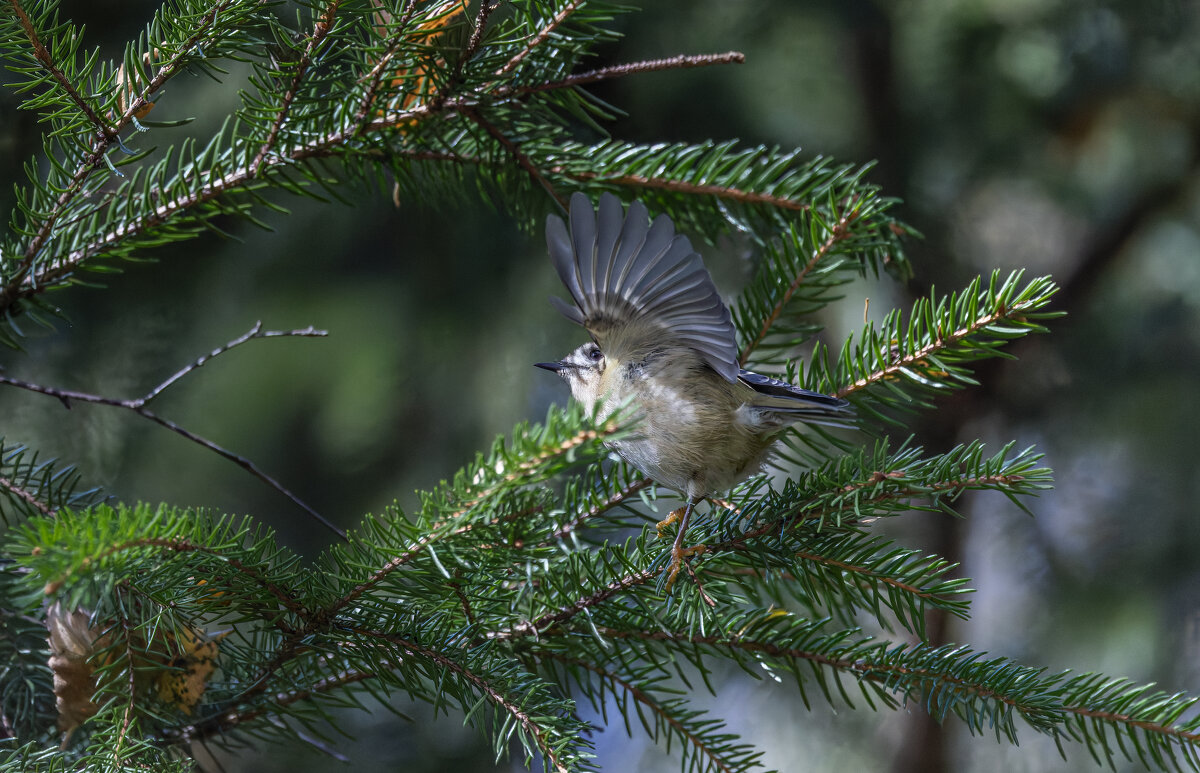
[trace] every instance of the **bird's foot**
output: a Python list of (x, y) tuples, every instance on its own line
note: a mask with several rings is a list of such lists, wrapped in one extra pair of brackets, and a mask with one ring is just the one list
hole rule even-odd
[(665, 538), (664, 531), (670, 526), (680, 521), (686, 513), (687, 506), (674, 510), (656, 524), (656, 531), (659, 539)]
[(680, 571), (687, 566), (689, 573), (692, 571), (686, 560), (692, 556), (704, 554), (707, 550), (707, 545), (701, 544), (683, 548), (677, 540), (672, 549), (672, 559), (667, 568), (668, 575), (665, 585), (665, 592), (669, 593)]
[(688, 559), (696, 555), (701, 555), (707, 551), (707, 547), (702, 544), (688, 547), (684, 547), (684, 537), (688, 524), (691, 506), (684, 506), (673, 511), (656, 525), (656, 530), (659, 538), (665, 538), (664, 530), (675, 523), (679, 524), (672, 548), (670, 561), (666, 569), (667, 575), (665, 586), (665, 591), (669, 593), (681, 570), (686, 567), (691, 572)]

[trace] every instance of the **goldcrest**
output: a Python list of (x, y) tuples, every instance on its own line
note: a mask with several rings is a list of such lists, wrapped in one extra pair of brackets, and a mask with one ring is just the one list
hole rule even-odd
[(626, 213), (617, 197), (604, 193), (595, 211), (585, 194), (575, 193), (570, 200), (569, 227), (553, 214), (547, 218), (546, 237), (552, 261), (574, 304), (553, 297), (551, 301), (562, 314), (585, 328), (592, 339), (558, 361), (535, 364), (559, 374), (568, 384), (575, 399), (596, 409), (595, 419), (602, 422), (625, 405), (633, 423), (632, 433), (610, 444), (621, 457), (659, 484), (680, 492), (688, 503), (676, 538), (674, 573), (681, 556), (682, 537), (694, 504), (707, 495), (727, 489), (760, 471), (776, 436), (789, 425), (801, 421), (840, 425), (853, 415), (848, 402), (740, 368), (733, 321), (698, 253), (664, 214), (650, 222), (645, 206), (635, 201)]

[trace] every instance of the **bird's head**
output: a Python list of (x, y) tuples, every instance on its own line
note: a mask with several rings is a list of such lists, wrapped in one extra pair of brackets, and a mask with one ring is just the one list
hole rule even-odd
[(538, 363), (534, 366), (555, 372), (567, 382), (574, 398), (585, 406), (593, 406), (604, 396), (608, 366), (607, 358), (596, 343), (588, 342), (577, 348), (560, 361)]

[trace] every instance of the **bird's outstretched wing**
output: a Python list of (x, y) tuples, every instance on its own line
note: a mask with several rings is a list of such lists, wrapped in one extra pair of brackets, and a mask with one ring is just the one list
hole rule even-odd
[(685, 236), (676, 235), (672, 220), (662, 214), (649, 225), (647, 209), (639, 202), (632, 202), (626, 215), (618, 198), (606, 193), (600, 199), (598, 213), (584, 194), (576, 192), (570, 200), (570, 231), (559, 217), (548, 216), (545, 232), (552, 261), (575, 306), (555, 297), (550, 300), (565, 317), (585, 327), (604, 352), (607, 343), (654, 342), (685, 345), (697, 351), (709, 366), (730, 382), (736, 382), (738, 374), (736, 339), (731, 317), (701, 259)]

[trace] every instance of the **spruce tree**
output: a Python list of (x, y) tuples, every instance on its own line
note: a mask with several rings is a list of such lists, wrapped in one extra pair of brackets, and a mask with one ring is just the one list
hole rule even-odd
[[(542, 222), (575, 192), (615, 194), (672, 217), (680, 231), (711, 243), (735, 233), (755, 250), (758, 274), (732, 307), (743, 365), (852, 402), (859, 427), (851, 433), (809, 428), (784, 435), (775, 469), (702, 506), (686, 538), (697, 550), (673, 586), (665, 581), (670, 548), (646, 513), (661, 493), (638, 471), (610, 458), (605, 443), (630, 429), (620, 419), (593, 427), (580, 407), (553, 408), (540, 424), (521, 424), (446, 481), (430, 486), (413, 512), (392, 508), (345, 525), (328, 522), (256, 463), (169, 419), (155, 402), (208, 360), (258, 338), (322, 335), (323, 331), (255, 328), (184, 367), (138, 398), (118, 398), (0, 376), (0, 384), (72, 403), (89, 402), (140, 416), (240, 465), (329, 527), (329, 546), (313, 560), (299, 558), (252, 517), (114, 499), (87, 484), (88, 472), (7, 438), (0, 452), (0, 513), (5, 527), (0, 578), (0, 727), (4, 770), (190, 770), (195, 744), (285, 744), (368, 697), (403, 695), (457, 712), (491, 741), (498, 759), (515, 752), (534, 768), (568, 772), (596, 767), (580, 703), (618, 708), (606, 721), (667, 741), (686, 771), (758, 770), (761, 753), (693, 703), (712, 669), (728, 663), (785, 678), (813, 709), (918, 707), (937, 718), (1014, 744), (1021, 733), (1047, 733), (1067, 755), (1135, 759), (1152, 769), (1200, 769), (1200, 725), (1189, 698), (1097, 674), (1054, 672), (925, 638), (929, 612), (969, 616), (969, 585), (943, 557), (899, 546), (875, 532), (873, 522), (927, 509), (951, 515), (965, 491), (997, 490), (1022, 507), (1052, 482), (1035, 449), (972, 444), (929, 450), (904, 439), (906, 421), (950, 391), (973, 386), (973, 366), (1054, 318), (1052, 279), (996, 271), (950, 293), (936, 292), (835, 344), (824, 339), (821, 312), (860, 276), (911, 276), (897, 202), (870, 182), (870, 167), (737, 142), (634, 144), (605, 134), (617, 110), (588, 93), (588, 84), (647, 72), (728, 63), (739, 55), (688, 55), (596, 68), (589, 65), (623, 7), (591, 0), (298, 2), (292, 8), (250, 0), (169, 0), (115, 62), (100, 56), (54, 1), (10, 0), (0, 21), (0, 50), (23, 108), (40, 116), (44, 145), (30, 154), (0, 254), (0, 338), (18, 358), (28, 325), (57, 325), (56, 294), (100, 291), (94, 280), (162, 247), (285, 207), (289, 195), (319, 199), (380, 195), (437, 208), (483, 199), (500, 207), (537, 241)], [(250, 67), (238, 108), (207, 138), (153, 118), (173, 79), (189, 73), (225, 79), (233, 65)]]

